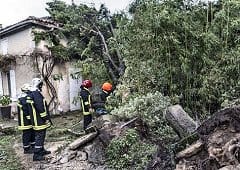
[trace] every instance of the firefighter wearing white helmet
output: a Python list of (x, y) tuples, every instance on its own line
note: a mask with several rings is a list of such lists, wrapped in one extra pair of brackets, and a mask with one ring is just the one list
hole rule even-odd
[(44, 144), (46, 133), (46, 129), (51, 126), (49, 114), (47, 107), (46, 101), (41, 93), (43, 84), (42, 80), (38, 78), (34, 78), (32, 81), (31, 95), (31, 99), (29, 100), (28, 101), (31, 107), (32, 111), (30, 114), (31, 121), (32, 123), (33, 129), (35, 132), (35, 145), (33, 157), (33, 161), (39, 161), (44, 160), (44, 155), (50, 154), (51, 152), (44, 149)]
[(36, 78), (32, 79), (32, 91), (36, 91), (37, 90), (42, 91), (43, 81), (39, 78)]
[(18, 129), (22, 131), (22, 140), (24, 152), (24, 154), (28, 154), (33, 153), (33, 151), (35, 143), (35, 137), (30, 118), (30, 113), (27, 101), (28, 97), (29, 99), (30, 92), (30, 88), (31, 88), (30, 84), (25, 83), (21, 88), (22, 93), (20, 95), (18, 98), (17, 106), (18, 114)]

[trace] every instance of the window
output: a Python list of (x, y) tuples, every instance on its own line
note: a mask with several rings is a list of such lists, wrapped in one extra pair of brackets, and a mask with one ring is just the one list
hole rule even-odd
[(1, 54), (6, 55), (8, 52), (8, 40), (6, 37), (4, 40), (3, 38), (0, 42), (0, 48)]

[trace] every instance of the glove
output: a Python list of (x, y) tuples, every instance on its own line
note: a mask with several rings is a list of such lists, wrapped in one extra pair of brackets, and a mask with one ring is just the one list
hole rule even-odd
[(92, 108), (90, 108), (89, 111), (90, 113), (94, 113), (94, 109)]
[(51, 120), (52, 119), (47, 119), (46, 122), (46, 124), (50, 123), (52, 126), (53, 124)]

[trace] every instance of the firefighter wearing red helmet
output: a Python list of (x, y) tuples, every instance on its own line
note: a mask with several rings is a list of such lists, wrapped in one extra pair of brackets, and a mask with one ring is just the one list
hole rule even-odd
[(92, 87), (92, 83), (91, 80), (85, 80), (82, 82), (82, 86), (86, 88), (91, 88)]
[(88, 126), (92, 121), (91, 104), (92, 100), (91, 102), (91, 95), (89, 91), (89, 87), (90, 88), (92, 87), (92, 83), (91, 80), (84, 80), (81, 85), (80, 88), (81, 89), (80, 94), (81, 104), (84, 118), (83, 125), (84, 123), (83, 127), (85, 131), (86, 130)]

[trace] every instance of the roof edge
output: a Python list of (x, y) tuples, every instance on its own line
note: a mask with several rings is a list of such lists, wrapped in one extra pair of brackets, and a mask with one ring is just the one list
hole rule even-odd
[(19, 30), (24, 27), (26, 26), (33, 25), (38, 25), (44, 27), (48, 28), (46, 29), (56, 28), (60, 28), (60, 24), (54, 21), (49, 18), (43, 17), (44, 18), (39, 18), (31, 16), (26, 19), (14, 24), (1, 29), (0, 30), (0, 36), (1, 36), (12, 33), (13, 32)]

